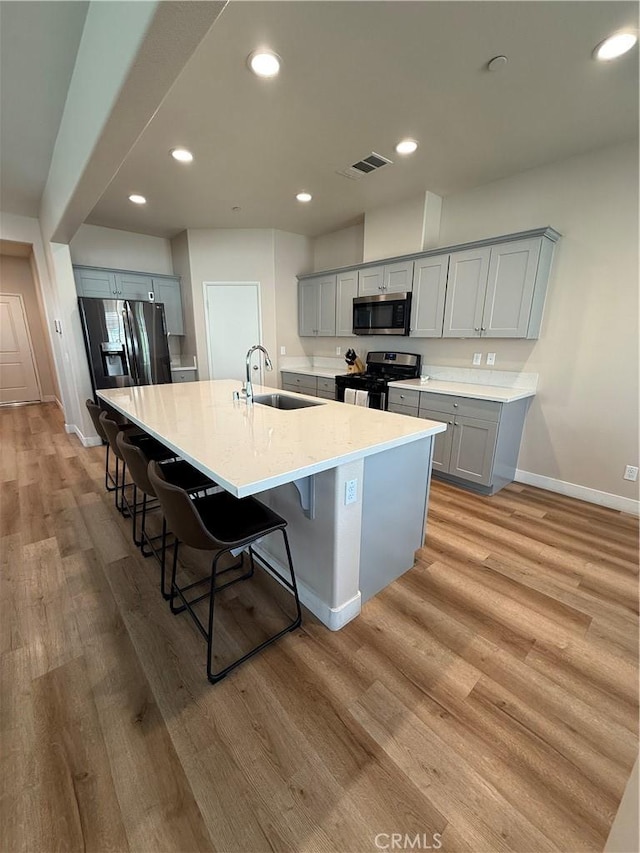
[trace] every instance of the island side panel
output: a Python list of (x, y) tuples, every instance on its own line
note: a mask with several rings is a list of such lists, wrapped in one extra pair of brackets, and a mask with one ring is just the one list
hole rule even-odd
[[(293, 484), (286, 484), (259, 494), (258, 497), (286, 519), (301, 602), (330, 629), (338, 630), (360, 613), (359, 573), (361, 561), (360, 552), (361, 545), (363, 460), (359, 460), (313, 475), (314, 503), (314, 517), (309, 519), (303, 512), (298, 491)], [(282, 565), (286, 562), (281, 536), (273, 535), (262, 541), (257, 553), (263, 550)], [(358, 483), (358, 496), (356, 502), (345, 506), (346, 481), (356, 479)]]
[(373, 596), (414, 565), (416, 552), (424, 543), (426, 515), (431, 475), (432, 438), (428, 437), (366, 458), (364, 468), (364, 485), (363, 492), (360, 588), (363, 603)]

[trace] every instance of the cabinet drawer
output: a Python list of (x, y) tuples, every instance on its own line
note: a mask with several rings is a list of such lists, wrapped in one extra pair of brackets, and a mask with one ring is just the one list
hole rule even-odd
[(335, 400), (335, 390), (330, 391), (318, 390), (317, 397), (329, 400)]
[(282, 371), (282, 380), (283, 386), (285, 385), (291, 386), (291, 390), (298, 390), (302, 393), (311, 393), (315, 394), (317, 389), (317, 382), (316, 377), (303, 374), (299, 374)]
[(410, 390), (390, 387), (388, 398), (390, 404), (393, 403), (398, 405), (418, 408), (420, 397), (420, 392), (417, 390)]
[(182, 371), (176, 371), (172, 370), (171, 372), (172, 382), (174, 383), (191, 382), (196, 381), (197, 377), (195, 370)]
[(414, 407), (406, 406), (391, 402), (388, 403), (387, 411), (414, 417), (418, 417), (418, 408)]
[(422, 392), (420, 399), (420, 410), (427, 410), (438, 411), (443, 413), (478, 418), (498, 423), (500, 416), (502, 403), (493, 401), (447, 395)]
[(325, 378), (317, 377), (317, 387), (318, 393), (323, 392), (331, 392), (333, 398), (335, 391), (335, 379), (331, 378)]

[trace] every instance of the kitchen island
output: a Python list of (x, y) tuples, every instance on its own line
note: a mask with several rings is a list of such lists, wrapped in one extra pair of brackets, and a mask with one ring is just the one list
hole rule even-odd
[[(360, 613), (361, 604), (412, 566), (415, 552), (422, 545), (425, 531), (434, 436), (447, 428), (441, 423), (289, 393), (288, 397), (313, 405), (288, 411), (232, 398), (239, 385), (234, 379), (98, 390), (99, 397), (237, 497), (256, 495), (287, 519), (301, 601), (327, 626), (335, 631)], [(273, 536), (256, 547), (278, 563), (283, 559)], [(274, 394), (275, 388), (254, 386), (255, 397)]]

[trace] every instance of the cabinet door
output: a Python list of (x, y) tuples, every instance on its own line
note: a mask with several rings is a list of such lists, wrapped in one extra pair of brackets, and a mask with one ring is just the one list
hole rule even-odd
[(299, 316), (299, 336), (314, 336), (317, 334), (318, 318), (318, 292), (316, 279), (311, 279), (299, 282), (298, 300)]
[(150, 301), (149, 295), (153, 290), (153, 281), (152, 277), (143, 275), (122, 273), (116, 273), (116, 283), (118, 290), (118, 295), (123, 299)]
[(117, 291), (116, 278), (114, 273), (103, 270), (74, 269), (74, 275), (76, 283), (76, 290), (78, 295), (82, 296), (98, 298), (112, 298), (117, 295)]
[(442, 337), (445, 299), (447, 277), (450, 255), (429, 257), (415, 263), (414, 272), (410, 335), (418, 337)]
[(337, 289), (336, 296), (336, 336), (342, 336), (353, 337), (353, 300), (358, 294), (358, 272), (355, 270), (339, 274), (338, 273), (336, 285)]
[(359, 270), (358, 273), (358, 296), (372, 295), (376, 295), (382, 292), (384, 283), (384, 266), (378, 266)]
[(448, 472), (450, 463), (453, 434), (453, 417), (437, 411), (426, 410), (421, 407), (419, 413), (419, 417), (444, 423), (448, 426), (446, 432), (435, 434), (432, 468), (439, 471)]
[(334, 275), (322, 279), (317, 283), (318, 297), (318, 321), (315, 333), (319, 336), (328, 336), (332, 337), (336, 335), (336, 276)]
[(453, 433), (449, 473), (472, 482), (485, 485), (491, 484), (495, 448), (498, 428), (498, 424), (477, 419), (460, 416), (454, 416)]
[(181, 287), (179, 279), (153, 278), (153, 289), (155, 301), (164, 303), (165, 317), (167, 332), (172, 335), (184, 335), (184, 330), (183, 311), (181, 299)]
[(412, 290), (413, 283), (414, 265), (414, 261), (408, 261), (384, 266), (384, 271), (383, 288), (384, 292), (408, 292)]
[(490, 247), (451, 253), (450, 260), (445, 305), (443, 337), (479, 337), (481, 333), (483, 311), (488, 275)]
[(487, 286), (482, 325), (482, 332), (484, 336), (526, 338), (541, 247), (541, 238), (518, 241), (492, 247), (491, 251)]

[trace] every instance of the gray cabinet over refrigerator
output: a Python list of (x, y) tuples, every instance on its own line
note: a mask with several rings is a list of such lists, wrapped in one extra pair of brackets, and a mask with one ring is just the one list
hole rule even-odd
[(162, 303), (165, 307), (166, 333), (173, 335), (184, 335), (184, 327), (180, 280), (178, 277), (147, 273), (105, 269), (78, 265), (73, 265), (77, 296), (107, 299), (136, 300)]

